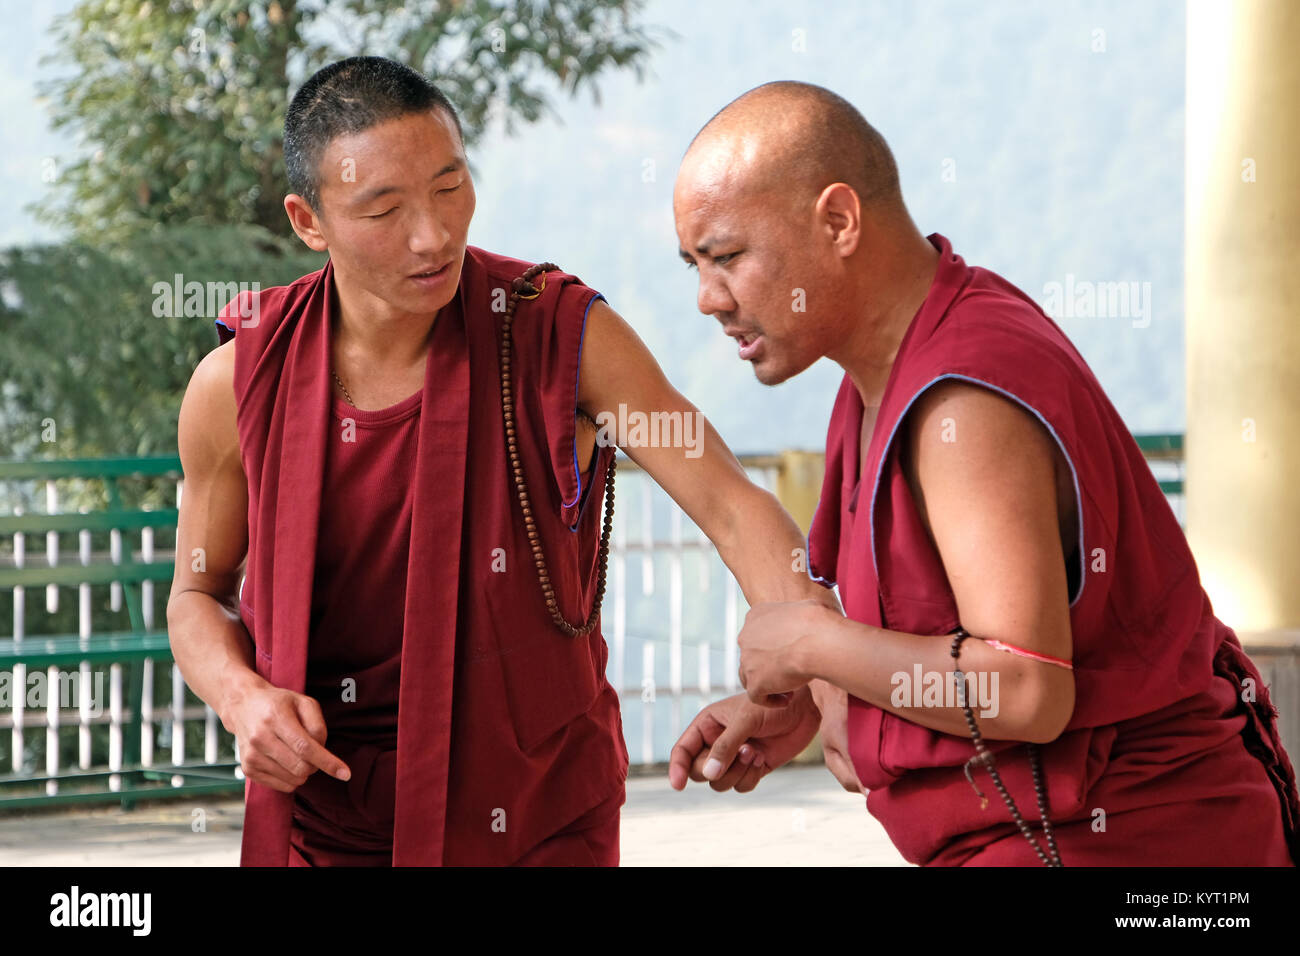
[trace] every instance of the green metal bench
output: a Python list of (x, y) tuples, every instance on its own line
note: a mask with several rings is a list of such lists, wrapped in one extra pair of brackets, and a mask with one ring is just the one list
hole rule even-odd
[[(0, 773), (0, 810), (74, 803), (119, 802), (128, 810), (140, 799), (187, 794), (234, 793), (244, 788), (237, 761), (162, 763), (142, 759), (142, 734), (154, 732), (153, 702), (145, 700), (147, 662), (165, 665), (173, 662), (167, 631), (151, 627), (152, 608), (145, 610), (144, 594), (157, 583), (168, 587), (174, 575), (174, 561), (134, 560), (129, 550), (122, 556), (121, 535), (140, 532), (143, 552), (154, 531), (176, 528), (177, 508), (139, 509), (124, 506), (119, 481), (126, 478), (180, 478), (180, 459), (169, 457), (0, 462), (0, 483), (46, 482), (52, 500), (57, 498), (52, 481), (75, 479), (102, 481), (108, 508), (80, 513), (37, 513), (0, 515), (0, 541), (14, 541), (14, 552), (0, 557), (0, 588), (15, 595), (13, 634), (0, 640), (0, 677), (9, 676), (10, 698), (0, 710), (12, 734), (11, 769)], [(87, 727), (84, 707), (65, 723), (54, 679), (72, 670), (84, 678), (88, 667), (111, 665), (107, 729), (111, 756), (108, 765), (63, 770), (57, 730), (67, 726)], [(26, 589), (75, 588), (80, 592), (79, 633), (26, 635), (23, 606)], [(73, 561), (50, 566), (47, 560), (34, 561), (24, 554), (27, 537), (78, 532), (82, 541)], [(115, 604), (125, 604), (129, 629), (92, 633), (88, 587), (112, 586)], [(38, 727), (46, 732), (46, 774), (24, 772), (24, 734)], [(45, 671), (45, 688), (55, 702), (35, 711), (24, 706), (35, 671)], [(89, 560), (89, 534), (108, 532), (112, 541), (109, 559)], [(186, 721), (183, 684), (179, 704), (174, 697), (170, 720), (183, 734)], [(87, 733), (102, 740), (104, 721), (98, 720)], [(83, 728), (82, 750), (93, 749)], [(48, 749), (52, 740), (57, 754), (51, 759)], [(232, 738), (218, 727), (227, 745)]]

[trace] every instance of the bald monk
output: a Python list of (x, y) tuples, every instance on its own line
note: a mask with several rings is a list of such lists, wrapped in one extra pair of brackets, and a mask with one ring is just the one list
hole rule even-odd
[[(713, 704), (689, 726), (672, 754), (672, 785), (707, 779), (715, 789), (749, 790), (780, 761), (769, 757), (758, 771), (734, 759), (739, 745), (764, 750), (764, 734), (791, 722), (788, 704), (767, 719), (752, 707), (811, 685), (830, 768), (847, 789), (867, 794), (867, 805), (907, 861), (925, 865), (1292, 865), (1298, 851), (1296, 783), (1263, 682), (1230, 628), (1214, 616), (1181, 529), (1128, 430), (1079, 353), (1027, 295), (988, 270), (967, 265), (942, 235), (921, 235), (905, 208), (893, 157), (884, 140), (847, 101), (817, 86), (785, 82), (759, 86), (725, 107), (697, 134), (682, 163), (673, 197), (681, 257), (699, 273), (698, 308), (717, 318), (761, 383), (777, 386), (825, 355), (845, 369), (828, 428), (825, 483), (809, 537), (811, 574), (837, 586), (847, 618), (811, 601), (754, 606), (739, 637), (744, 695)], [(800, 289), (807, 311), (790, 308)]]
[(182, 675), (234, 736), (247, 782), (242, 865), (615, 864), (628, 758), (599, 623), (609, 517), (602, 509), (617, 443), (708, 533), (752, 602), (815, 598), (824, 589), (789, 567), (803, 536), (772, 496), (754, 485), (707, 421), (695, 447), (634, 444), (615, 408), (687, 417), (699, 414), (669, 383), (632, 329), (578, 277), (467, 245), (476, 198), (455, 109), (426, 78), (390, 60), (362, 56), (326, 66), (296, 92), (285, 120), (286, 214), (304, 244), (329, 256), (325, 267), (286, 286), (241, 295), (218, 318), (221, 343), (197, 366), (180, 409), (179, 446), (186, 481), (177, 534), (178, 567), (167, 610), (171, 643)]

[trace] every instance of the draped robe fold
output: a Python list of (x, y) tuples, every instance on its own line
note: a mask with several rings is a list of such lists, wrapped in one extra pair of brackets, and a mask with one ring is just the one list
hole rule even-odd
[[(555, 628), (546, 610), (507, 462), (499, 374), (501, 320), (510, 285), (531, 263), (468, 247), (456, 295), (435, 319), (452, 327), (451, 348), (430, 348), (421, 399), (400, 670), (393, 846), (394, 865), (513, 863), (599, 806), (621, 804), (628, 763), (616, 694), (603, 676), (608, 650), (598, 627), (585, 638), (571, 639)], [(331, 262), (288, 286), (244, 294), (226, 307), (217, 323), (220, 340), (236, 339), (235, 387), (241, 460), (248, 483), (248, 561), (239, 611), (255, 646), (256, 671), (276, 686), (304, 692), (324, 455), (331, 432), (331, 318), (338, 308)], [(585, 619), (595, 595), (601, 491), (613, 448), (599, 448), (587, 475), (578, 472), (575, 426), (579, 360), (587, 310), (599, 294), (568, 273), (549, 272), (541, 296), (519, 302), (514, 325), (515, 411), (521, 461), (560, 607), (570, 622)], [(241, 865), (287, 865), (293, 796), (250, 781), (247, 785)]]

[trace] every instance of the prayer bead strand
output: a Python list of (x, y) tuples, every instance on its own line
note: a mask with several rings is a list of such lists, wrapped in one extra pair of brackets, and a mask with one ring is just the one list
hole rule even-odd
[(504, 316), (500, 358), (502, 407), (509, 462), (529, 541), (547, 609), (555, 625), (572, 638), (585, 636), (593, 630), (599, 617), (605, 591), (608, 556), (614, 509), (614, 490), (616, 453), (610, 457), (604, 488), (605, 503), (603, 525), (598, 554), (597, 588), (592, 609), (584, 624), (576, 627), (567, 621), (559, 609), (531, 507), (530, 500), (517, 448), (511, 370), (513, 319), (519, 299), (535, 299), (545, 288), (544, 277), (540, 288), (533, 287), (532, 281), (537, 275), (549, 271), (559, 271), (559, 267), (550, 262), (534, 265), (514, 280)]
[(977, 753), (964, 766), (965, 775), (979, 797), (983, 808), (987, 806), (987, 799), (975, 783), (971, 771), (971, 764), (979, 764), (988, 771), (1019, 830), (1032, 847), (1044, 865), (1062, 867), (1048, 811), (1047, 795), (1042, 780), (1037, 747), (1031, 743), (1026, 743), (1040, 816), (1050, 856), (1044, 852), (1014, 802), (996, 769), (994, 755), (987, 749), (966, 698), (964, 676), (958, 664), (960, 644), (971, 635), (959, 626), (954, 634), (950, 652), (954, 661), (957, 696)]

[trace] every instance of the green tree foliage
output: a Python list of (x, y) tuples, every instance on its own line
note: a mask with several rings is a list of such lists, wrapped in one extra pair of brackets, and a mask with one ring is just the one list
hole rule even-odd
[[(101, 456), (175, 453), (178, 409), (193, 368), (216, 343), (212, 314), (155, 315), (155, 285), (181, 273), (184, 282), (284, 284), (324, 264), (292, 235), (283, 210), (282, 124), (291, 93), (316, 68), (345, 56), (364, 53), (388, 55), (433, 77), (460, 111), (468, 145), (498, 121), (510, 130), (552, 111), (552, 94), (597, 93), (597, 78), (626, 66), (641, 74), (655, 38), (635, 22), (643, 0), (566, 0), (504, 3), (485, 0), (153, 0), (84, 0), (55, 23), (57, 78), (43, 84), (57, 127), (76, 134), (84, 154), (60, 170), (53, 192), (36, 210), (44, 219), (69, 231), (70, 243), (0, 252), (0, 458)], [(53, 421), (56, 442), (43, 441)]]
[(54, 24), (60, 51), (50, 59), (63, 75), (43, 85), (57, 127), (77, 133), (88, 153), (59, 172), (58, 189), (37, 209), (45, 219), (68, 227), (83, 238), (123, 237), (142, 224), (193, 221), (255, 224), (281, 236), (291, 234), (281, 205), (284, 188), (281, 124), (292, 90), (317, 68), (345, 56), (366, 53), (390, 56), (431, 76), (460, 111), (469, 145), (495, 120), (512, 130), (520, 121), (532, 123), (552, 108), (548, 90), (597, 92), (597, 78), (625, 66), (640, 74), (656, 38), (635, 22), (643, 0), (565, 0), (503, 3), (484, 0), (333, 0), (311, 3), (288, 0), (178, 0), (138, 3), (125, 0), (86, 0)]
[(13, 250), (0, 254), (0, 324), (4, 345), (0, 358), (0, 458), (55, 458), (175, 454), (179, 403), (195, 366), (218, 342), (213, 319), (229, 296), (215, 285), (212, 309), (205, 294), (201, 311), (196, 300), (161, 294), (162, 286), (173, 287), (178, 273), (184, 283), (257, 283), (260, 288), (284, 284), (321, 267), (325, 260), (298, 242), (274, 236), (259, 227), (191, 224), (140, 230), (124, 244), (79, 241)]

